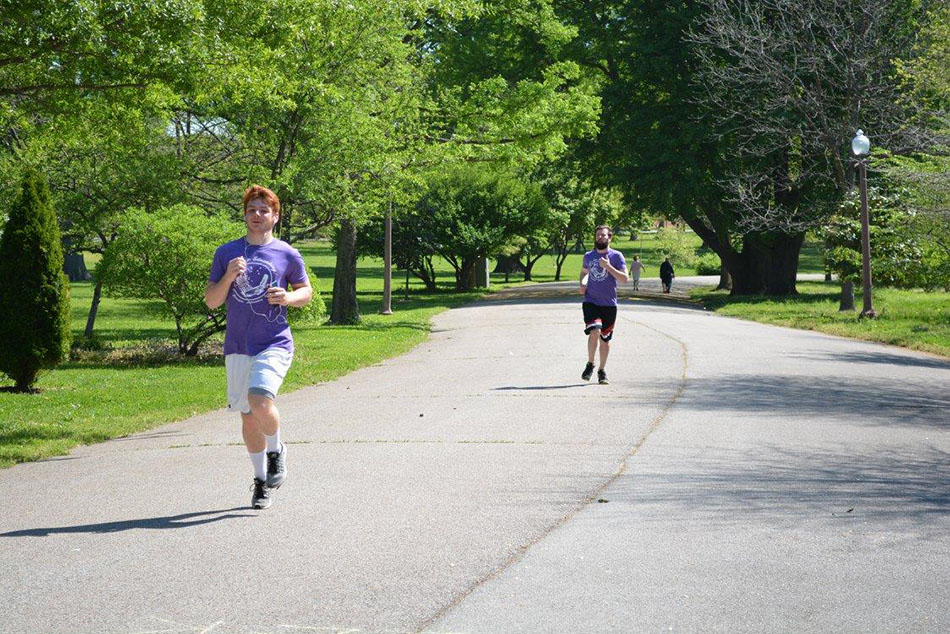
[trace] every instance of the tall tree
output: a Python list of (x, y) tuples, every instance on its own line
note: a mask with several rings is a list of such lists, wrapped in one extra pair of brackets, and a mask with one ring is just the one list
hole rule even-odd
[(855, 5), (851, 2), (779, 1), (729, 3), (718, 0), (674, 3), (642, 0), (558, 5), (563, 17), (581, 29), (572, 51), (584, 64), (602, 73), (605, 116), (599, 138), (582, 149), (593, 172), (625, 189), (631, 199), (653, 210), (683, 218), (721, 258), (733, 277), (733, 293), (792, 293), (803, 229), (834, 210), (847, 185), (846, 147), (859, 121), (893, 121), (899, 94), (890, 61), (909, 42), (920, 14), (914, 3), (883, 0)]
[(567, 156), (562, 159), (540, 165), (532, 176), (539, 182), (550, 209), (548, 219), (545, 225), (545, 248), (553, 254), (556, 268), (555, 279), (560, 281), (563, 265), (568, 255), (593, 237), (594, 228), (600, 224), (615, 226), (622, 223), (627, 226), (639, 224), (640, 219), (632, 214), (626, 215), (620, 190), (599, 187), (586, 175), (573, 157)]
[[(793, 292), (798, 253), (805, 232), (833, 213), (853, 182), (849, 142), (858, 127), (873, 131), (876, 144), (902, 152), (922, 147), (920, 130), (908, 124), (908, 112), (895, 71), (894, 59), (913, 45), (923, 13), (917, 0), (871, 0), (856, 6), (848, 0), (820, 0), (745, 2), (703, 1), (703, 12), (688, 38), (699, 64), (694, 84), (704, 106), (702, 122), (712, 130), (735, 141), (725, 152), (730, 165), (722, 179), (728, 202), (733, 206), (738, 227), (754, 240), (750, 246), (768, 245), (773, 262), (764, 272), (767, 292)], [(733, 275), (736, 284), (746, 284), (742, 276)]]
[[(410, 0), (341, 3), (330, 0), (297, 0), (293, 2), (269, 3), (243, 16), (248, 47), (233, 52), (234, 62), (242, 71), (203, 84), (199, 97), (186, 102), (176, 121), (175, 134), (183, 153), (212, 158), (198, 161), (195, 173), (201, 198), (234, 205), (236, 187), (253, 179), (270, 185), (283, 203), (279, 237), (290, 242), (336, 222), (338, 231), (353, 233), (337, 243), (343, 249), (354, 243), (357, 227), (381, 208), (413, 154), (408, 139), (422, 138), (417, 121), (422, 73), (407, 33), (410, 25), (426, 14)], [(347, 321), (359, 319), (355, 284), (355, 253), (339, 252), (338, 271), (346, 269), (334, 294), (331, 320), (335, 322), (344, 314)]]

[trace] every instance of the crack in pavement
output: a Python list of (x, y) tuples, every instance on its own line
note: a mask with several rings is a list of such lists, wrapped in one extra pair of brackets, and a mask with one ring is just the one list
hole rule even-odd
[(651, 435), (656, 430), (685, 390), (688, 365), (688, 351), (685, 341), (635, 319), (621, 316), (617, 318), (642, 327), (673, 341), (681, 348), (681, 374), (677, 389), (651, 423), (648, 429), (634, 445), (627, 451), (618, 469), (593, 492), (562, 517), (556, 521), (539, 535), (520, 547), (496, 569), (488, 573), (461, 592), (444, 607), (421, 623), (414, 631), (423, 632), (433, 625), (485, 584), (496, 578), (523, 559), (531, 548), (538, 544), (554, 531), (566, 524), (582, 510), (597, 502), (603, 492), (626, 472), (628, 463), (639, 451)]

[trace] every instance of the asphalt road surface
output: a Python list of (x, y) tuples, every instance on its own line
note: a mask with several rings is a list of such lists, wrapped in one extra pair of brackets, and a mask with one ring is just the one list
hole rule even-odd
[(947, 632), (950, 624), (950, 360), (898, 349), (715, 316), (686, 303), (624, 298), (608, 365), (609, 386), (579, 380), (587, 356), (579, 301), (570, 283), (506, 292), (435, 317), (431, 338), (409, 354), (279, 398), (290, 474), (267, 511), (249, 509), (251, 474), (236, 415), (217, 411), (134, 436), (76, 450), (71, 455), (0, 471), (0, 555), (2, 632), (660, 632)]

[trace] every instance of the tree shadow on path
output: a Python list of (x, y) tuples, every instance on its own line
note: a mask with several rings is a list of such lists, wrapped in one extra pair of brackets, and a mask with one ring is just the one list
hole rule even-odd
[(855, 363), (878, 364), (939, 369), (940, 370), (950, 370), (950, 359), (918, 356), (911, 356), (911, 354), (899, 354), (888, 352), (879, 352), (851, 351), (846, 352), (811, 353), (807, 354), (792, 354), (796, 358), (816, 360), (825, 360), (837, 363), (842, 362)]
[(841, 522), (857, 522), (862, 530), (906, 531), (917, 537), (944, 540), (950, 535), (950, 487), (950, 453), (936, 447), (893, 447), (887, 452), (838, 445), (822, 450), (763, 445), (748, 449), (719, 449), (699, 455), (690, 454), (687, 461), (670, 463), (666, 468), (636, 468), (614, 487), (614, 502), (637, 505), (642, 520), (680, 520), (701, 525), (794, 527), (806, 524), (839, 526)]
[[(688, 379), (685, 391), (676, 406), (714, 416), (745, 413), (767, 417), (803, 417), (845, 422), (855, 425), (872, 427), (876, 426), (950, 430), (950, 397), (942, 380), (918, 377), (913, 381), (863, 377), (818, 377), (799, 375), (773, 375), (742, 374)], [(677, 384), (671, 382), (667, 389), (674, 390)]]

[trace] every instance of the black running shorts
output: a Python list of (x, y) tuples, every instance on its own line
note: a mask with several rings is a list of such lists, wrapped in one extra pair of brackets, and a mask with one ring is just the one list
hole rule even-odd
[(600, 338), (604, 341), (611, 341), (617, 314), (617, 306), (604, 306), (598, 305), (588, 302), (583, 302), (582, 306), (585, 324), (585, 334), (589, 334), (595, 328), (600, 330)]

